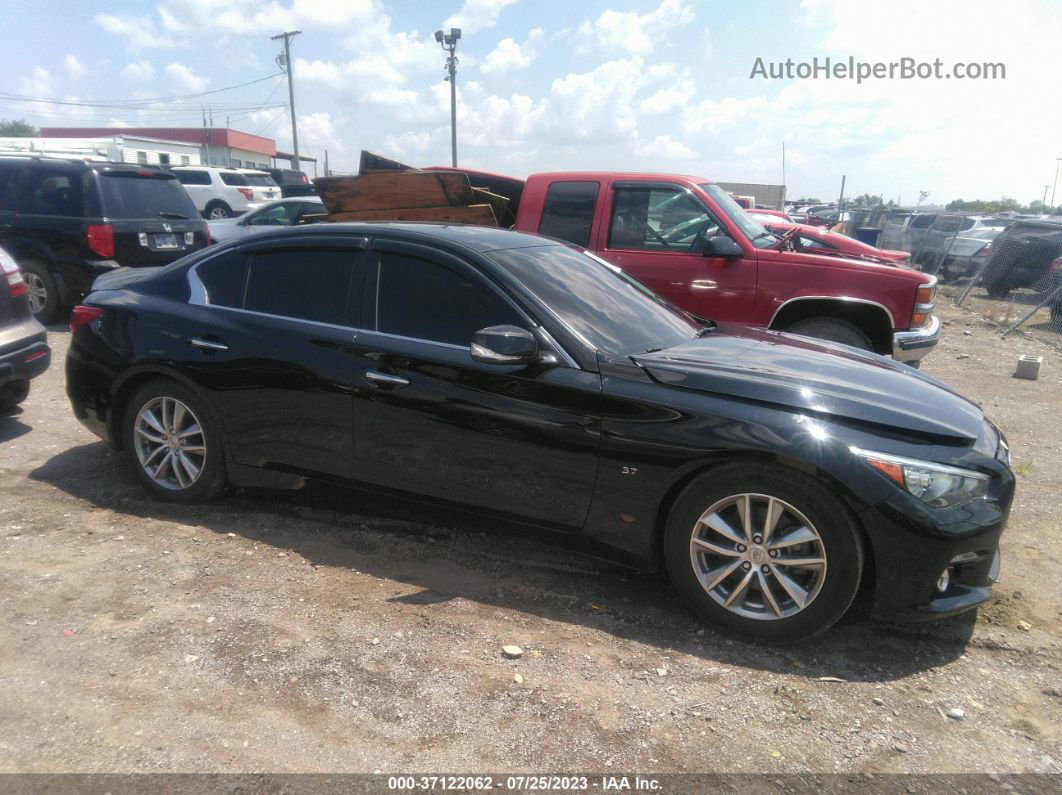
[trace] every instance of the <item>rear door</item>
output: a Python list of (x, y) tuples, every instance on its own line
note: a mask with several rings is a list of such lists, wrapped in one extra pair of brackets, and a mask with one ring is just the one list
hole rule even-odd
[(618, 266), (681, 307), (698, 315), (718, 320), (746, 321), (751, 317), (755, 298), (758, 261), (753, 256), (734, 260), (702, 256), (704, 241), (713, 235), (728, 235), (727, 228), (695, 194), (676, 184), (629, 181), (617, 181), (612, 184), (607, 201), (607, 226), (599, 231), (600, 256)]
[(600, 376), (569, 364), (513, 366), (473, 362), (469, 349), (472, 333), (490, 325), (511, 324), (530, 329), (535, 324), (500, 290), (469, 263), (428, 246), (378, 240), (368, 263), (362, 329), (355, 341), (355, 470), (358, 481), (570, 528), (580, 528), (585, 521), (596, 476), (601, 401)]
[(187, 192), (198, 212), (203, 213), (208, 202), (213, 198), (214, 189), (212, 185), (211, 173), (205, 169), (180, 169), (173, 172)]
[(163, 265), (207, 245), (207, 228), (184, 187), (171, 173), (152, 169), (102, 168), (96, 172), (95, 187), (98, 192), (99, 209), (92, 213), (99, 223), (107, 223), (113, 228), (114, 248), (113, 258), (122, 266), (146, 266)]
[(354, 366), (353, 348), (362, 277), (363, 238), (327, 235), (247, 245), (221, 253), (196, 265), (191, 281), (193, 321), (184, 326), (194, 378), (208, 390), (210, 399), (224, 419), (232, 456), (235, 463), (301, 473), (351, 477), (354, 442), (351, 395)]

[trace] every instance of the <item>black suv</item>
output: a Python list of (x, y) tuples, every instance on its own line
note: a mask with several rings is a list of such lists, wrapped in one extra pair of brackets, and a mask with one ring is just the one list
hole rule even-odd
[(32, 315), (29, 308), (27, 286), (15, 262), (4, 250), (0, 248), (0, 414), (7, 414), (28, 396), (30, 379), (44, 372), (50, 364), (50, 350), (46, 340), (46, 330)]
[(262, 170), (270, 174), (281, 190), (281, 197), (286, 198), (294, 196), (309, 196), (316, 195), (316, 190), (305, 173), (292, 169), (267, 168)]
[(0, 244), (16, 259), (26, 280), (31, 311), (44, 324), (58, 319), (63, 308), (77, 303), (98, 275), (123, 266), (163, 265), (208, 244), (207, 228), (183, 187), (172, 174), (156, 167), (41, 157), (0, 156)]

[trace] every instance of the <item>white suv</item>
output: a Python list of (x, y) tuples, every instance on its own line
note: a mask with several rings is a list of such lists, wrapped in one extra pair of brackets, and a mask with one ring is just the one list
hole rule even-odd
[(183, 185), (198, 210), (205, 218), (214, 220), (225, 218), (259, 208), (264, 202), (281, 197), (280, 189), (266, 172), (245, 169), (210, 167), (182, 166), (170, 169)]

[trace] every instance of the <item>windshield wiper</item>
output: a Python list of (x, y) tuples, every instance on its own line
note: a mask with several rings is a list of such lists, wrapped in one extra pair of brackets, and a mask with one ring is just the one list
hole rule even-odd
[(161, 218), (167, 218), (174, 219), (187, 220), (188, 216), (179, 213), (168, 211), (160, 211), (157, 215)]

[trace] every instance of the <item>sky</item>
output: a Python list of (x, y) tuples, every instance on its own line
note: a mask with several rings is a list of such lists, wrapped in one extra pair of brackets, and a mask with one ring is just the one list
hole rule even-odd
[[(844, 175), (847, 196), (867, 192), (912, 205), (925, 190), (928, 203), (1007, 196), (1029, 203), (1052, 191), (1062, 147), (1062, 104), (1057, 100), (1058, 43), (1062, 41), (1062, 5), (1055, 0), (935, 0), (756, 0), (187, 0), (3, 0), (6, 45), (0, 56), (0, 118), (23, 118), (38, 126), (202, 126), (202, 108), (213, 108), (215, 123), (275, 138), (280, 149), (291, 151), (286, 83), (278, 76), (276, 32), (301, 29), (292, 46), (300, 150), (323, 158), (327, 148), (332, 170), (354, 171), (363, 148), (421, 166), (450, 163), (449, 90), (435, 29), (462, 28), (457, 75), (459, 164), (515, 176), (550, 170), (613, 170), (685, 173), (721, 181), (781, 183), (783, 142), (788, 195), (836, 199)], [(751, 76), (756, 62), (809, 61), (941, 60), (946, 72), (957, 62), (1002, 63), (1006, 79), (775, 79)]]

